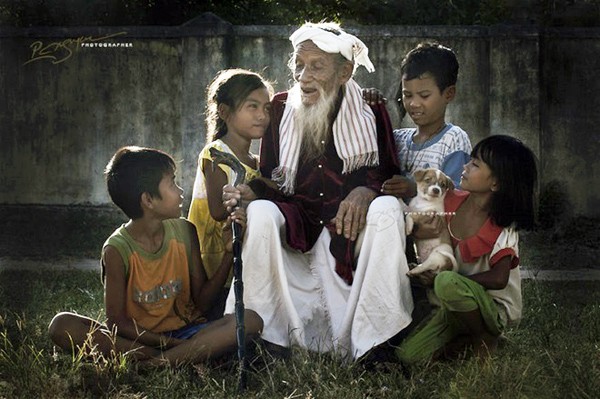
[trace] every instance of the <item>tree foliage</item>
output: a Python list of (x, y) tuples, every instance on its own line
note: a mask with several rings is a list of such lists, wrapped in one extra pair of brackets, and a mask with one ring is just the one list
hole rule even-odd
[(237, 25), (277, 25), (300, 24), (306, 21), (330, 20), (345, 24), (376, 25), (490, 25), (504, 23), (587, 26), (600, 24), (600, 0), (524, 0), (517, 2), (509, 0), (310, 0), (303, 1), (293, 0), (85, 0), (0, 0), (0, 25), (17, 26), (64, 26), (85, 25), (89, 26), (158, 25), (180, 25), (206, 12), (212, 12), (224, 20)]

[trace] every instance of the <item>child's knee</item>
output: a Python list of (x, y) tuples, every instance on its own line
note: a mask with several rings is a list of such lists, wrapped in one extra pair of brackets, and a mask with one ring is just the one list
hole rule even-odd
[(455, 272), (451, 271), (442, 271), (435, 277), (434, 284), (434, 291), (436, 295), (440, 300), (440, 301), (445, 302), (454, 297), (456, 294), (457, 289), (459, 285), (459, 279), (458, 281), (459, 274)]
[(62, 345), (65, 337), (67, 337), (68, 333), (71, 329), (73, 322), (73, 314), (66, 312), (61, 312), (54, 316), (49, 324), (48, 329), (48, 333), (52, 341), (58, 345)]
[(245, 314), (246, 334), (255, 334), (257, 335), (261, 333), (264, 325), (262, 318), (254, 311), (250, 309), (245, 309)]
[(50, 322), (48, 328), (48, 332), (52, 334), (55, 334), (63, 328), (61, 328), (65, 323), (65, 322), (68, 318), (69, 314), (66, 312), (62, 312), (55, 315)]

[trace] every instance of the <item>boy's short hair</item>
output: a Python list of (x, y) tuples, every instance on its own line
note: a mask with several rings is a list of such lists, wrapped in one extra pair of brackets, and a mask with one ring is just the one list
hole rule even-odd
[(143, 211), (141, 207), (141, 197), (144, 192), (148, 192), (151, 196), (160, 198), (159, 185), (165, 173), (176, 170), (175, 162), (171, 156), (159, 150), (135, 146), (127, 146), (119, 149), (113, 156), (105, 168), (105, 177), (109, 194), (113, 202), (131, 219), (137, 219), (143, 217)]
[(441, 92), (448, 87), (456, 84), (459, 68), (459, 64), (455, 54), (451, 49), (436, 42), (423, 42), (419, 44), (406, 55), (401, 64), (401, 79), (411, 80), (419, 77), (426, 73), (431, 74)]

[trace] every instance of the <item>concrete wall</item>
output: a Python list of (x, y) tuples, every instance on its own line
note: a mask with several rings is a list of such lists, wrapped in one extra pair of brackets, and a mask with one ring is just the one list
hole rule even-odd
[[(229, 67), (245, 67), (261, 72), (280, 90), (287, 89), (290, 78), (286, 65), (291, 49), (287, 38), (294, 28), (286, 26), (234, 26), (213, 20), (174, 27), (128, 27), (0, 29), (0, 204), (83, 204), (102, 205), (109, 202), (102, 176), (104, 165), (119, 146), (133, 144), (156, 147), (172, 153), (180, 163), (179, 179), (186, 192), (188, 204), (196, 168), (196, 157), (204, 143), (205, 129), (203, 119), (205, 88), (218, 70)], [(448, 120), (461, 126), (469, 133), (474, 143), (491, 134), (509, 134), (519, 137), (532, 147), (540, 159), (542, 194), (547, 183), (555, 183), (565, 187), (575, 213), (600, 214), (600, 189), (597, 184), (600, 115), (596, 110), (600, 102), (596, 94), (600, 86), (594, 77), (600, 63), (600, 29), (541, 31), (523, 28), (363, 26), (346, 28), (367, 43), (376, 72), (371, 74), (359, 69), (356, 78), (364, 87), (380, 87), (389, 100), (388, 106), (395, 126), (410, 126), (408, 117), (400, 122), (394, 100), (399, 84), (399, 65), (404, 54), (421, 40), (435, 38), (456, 50), (461, 65), (457, 97), (448, 110)], [(121, 43), (128, 46), (119, 48), (81, 47), (78, 38), (99, 43)], [(96, 39), (121, 34), (101, 41)]]
[(548, 184), (556, 182), (568, 192), (574, 210), (599, 215), (600, 211), (600, 191), (598, 187), (600, 180), (600, 82), (597, 74), (600, 69), (600, 31), (581, 30), (571, 30), (566, 34), (559, 30), (549, 31), (542, 50), (544, 62), (541, 66), (542, 79), (541, 98), (543, 102), (541, 108), (542, 122), (540, 140), (542, 151), (543, 180)]

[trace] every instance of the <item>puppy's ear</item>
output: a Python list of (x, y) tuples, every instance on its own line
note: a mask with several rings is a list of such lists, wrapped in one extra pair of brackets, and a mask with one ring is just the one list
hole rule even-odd
[(424, 169), (417, 169), (413, 174), (415, 181), (422, 181), (427, 171)]
[(454, 183), (451, 178), (440, 170), (439, 169), (440, 182), (443, 188), (444, 188), (448, 190), (454, 189), (455, 187)]
[(444, 187), (445, 188), (448, 190), (454, 190), (454, 183), (450, 177), (451, 176), (449, 176), (443, 172), (440, 171), (442, 174), (443, 179), (442, 179)]

